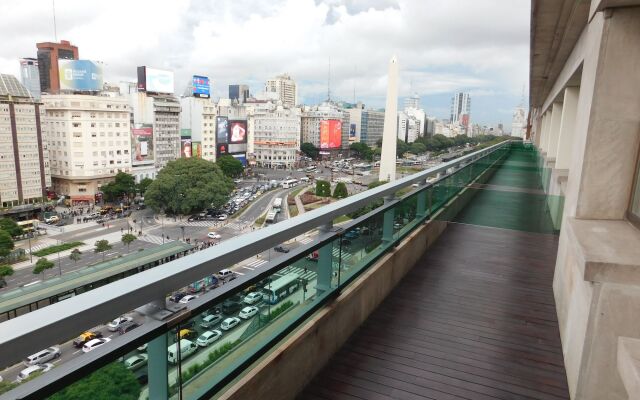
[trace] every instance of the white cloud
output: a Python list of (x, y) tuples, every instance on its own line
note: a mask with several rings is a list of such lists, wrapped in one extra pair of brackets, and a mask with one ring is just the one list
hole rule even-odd
[[(114, 0), (88, 3), (80, 0), (56, 0), (58, 37), (78, 45), (81, 57), (106, 62), (106, 80), (135, 79), (136, 65), (147, 65), (176, 70), (177, 93), (182, 91), (191, 74), (209, 75), (214, 83), (214, 96), (224, 96), (229, 83), (250, 83), (254, 89), (260, 88), (266, 79), (278, 73), (289, 72), (300, 84), (299, 92), (303, 98), (315, 101), (326, 97), (327, 64), (331, 57), (332, 97), (352, 100), (355, 85), (357, 97), (374, 106), (383, 106), (388, 61), (393, 54), (398, 54), (401, 70), (400, 96), (409, 94), (410, 89), (424, 96), (461, 90), (516, 96), (528, 79), (529, 0), (269, 0), (218, 0), (214, 2), (155, 0)], [(50, 0), (33, 0), (29, 2), (0, 2), (0, 36), (6, 38), (0, 51), (0, 72), (18, 74), (18, 57), (35, 56), (35, 42), (53, 40), (53, 31)]]

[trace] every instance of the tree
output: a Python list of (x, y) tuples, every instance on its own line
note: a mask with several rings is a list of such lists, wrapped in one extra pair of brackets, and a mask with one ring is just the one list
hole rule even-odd
[(44, 271), (52, 268), (56, 265), (51, 261), (50, 261), (45, 258), (40, 258), (36, 263), (34, 268), (32, 272), (36, 275), (42, 273), (42, 276), (44, 280)]
[(122, 235), (121, 241), (125, 244), (127, 245), (127, 250), (129, 253), (129, 250), (130, 244), (136, 240), (137, 240), (137, 237), (134, 235), (130, 233), (125, 233), (127, 234)]
[(319, 150), (311, 143), (306, 142), (301, 144), (301, 150), (306, 156), (311, 158), (314, 159), (318, 156), (319, 152)]
[(127, 370), (122, 362), (113, 362), (96, 371), (84, 378), (66, 387), (49, 398), (51, 400), (83, 400), (87, 399), (98, 400), (109, 400), (113, 399), (124, 400), (136, 400), (140, 397), (141, 387), (133, 372)]
[(334, 190), (332, 198), (333, 197), (339, 199), (348, 197), (348, 191), (345, 183), (343, 182), (338, 182)]
[(12, 219), (8, 218), (0, 218), (0, 229), (6, 231), (10, 236), (14, 237), (22, 235), (24, 233), (22, 228)]
[[(14, 274), (14, 270), (11, 266), (7, 265), (0, 265), (0, 283), (2, 283), (2, 285), (0, 285), (0, 287), (4, 286), (6, 283), (4, 279), (6, 276), (10, 276)], [(0, 394), (2, 393), (0, 390)]]
[(223, 155), (217, 159), (216, 163), (223, 173), (228, 177), (234, 178), (243, 174), (244, 168), (241, 161), (230, 155)]
[(4, 230), (0, 230), (0, 257), (5, 257), (9, 255), (14, 248), (14, 244), (10, 234)]
[(134, 194), (136, 189), (135, 178), (131, 175), (127, 173), (123, 172), (119, 172), (115, 177), (114, 181), (106, 184), (102, 185), (100, 189), (103, 193), (105, 197), (108, 201), (113, 201), (119, 198), (126, 197)]
[(421, 154), (427, 152), (426, 145), (420, 142), (415, 142), (410, 144), (410, 148), (409, 151), (414, 154)]
[(403, 154), (409, 151), (409, 145), (405, 142), (402, 140), (397, 140), (396, 143), (397, 156), (398, 158), (402, 158)]
[(137, 186), (137, 190), (144, 196), (144, 195), (146, 191), (153, 181), (153, 179), (149, 178), (143, 178)]
[[(379, 207), (384, 204), (384, 199), (379, 199), (374, 201), (366, 206), (347, 215), (353, 219), (354, 219), (366, 214)], [(384, 184), (388, 183), (388, 181), (380, 181), (376, 180), (368, 184), (368, 190), (375, 188)]]
[(317, 180), (316, 183), (316, 195), (322, 197), (329, 197), (331, 194), (330, 182), (323, 180)]
[(358, 155), (358, 157), (363, 158), (361, 159), (371, 160), (372, 156), (373, 153), (371, 148), (365, 143), (361, 142), (355, 142), (350, 145), (350, 150)]
[(73, 250), (69, 256), (70, 259), (74, 261), (75, 265), (81, 258), (81, 254), (82, 254), (80, 250), (76, 248), (77, 249), (73, 249)]
[(103, 262), (104, 260), (105, 254), (104, 253), (109, 250), (113, 247), (110, 245), (108, 240), (98, 240), (95, 244), (94, 252), (98, 253), (102, 253), (103, 258)]
[(215, 163), (199, 158), (182, 158), (170, 162), (160, 171), (145, 193), (145, 203), (156, 212), (165, 211), (182, 214), (188, 214), (211, 207), (220, 209), (228, 200), (229, 196), (235, 185), (231, 179), (225, 176)]
[(376, 147), (381, 148), (382, 146), (382, 142), (383, 142), (382, 138), (381, 138), (377, 140), (376, 143)]

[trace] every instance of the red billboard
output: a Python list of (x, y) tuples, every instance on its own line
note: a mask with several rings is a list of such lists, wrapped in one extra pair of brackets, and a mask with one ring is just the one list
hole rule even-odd
[(321, 120), (320, 123), (320, 149), (333, 149), (341, 147), (341, 140), (342, 136), (341, 127), (341, 120)]

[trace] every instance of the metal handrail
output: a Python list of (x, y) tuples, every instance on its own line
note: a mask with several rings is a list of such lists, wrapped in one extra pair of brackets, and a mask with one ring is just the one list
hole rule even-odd
[[(414, 183), (419, 183), (423, 188), (430, 186), (425, 181), (430, 176), (466, 165), (506, 145), (511, 141), (505, 141), (454, 160), (366, 191), (260, 230), (245, 234), (223, 242), (216, 246), (184, 257), (49, 306), (4, 322), (0, 324), (0, 352), (3, 364), (10, 364), (19, 360), (25, 355), (49, 344), (64, 341), (76, 335), (78, 331), (98, 324), (151, 302), (165, 299), (167, 294), (209, 275), (283, 242), (320, 226), (331, 224), (336, 217), (358, 210), (376, 200), (389, 196)], [(216, 297), (223, 297), (234, 285), (229, 285), (229, 289), (219, 291)], [(261, 272), (270, 271), (283, 263), (279, 262)], [(278, 261), (285, 262), (289, 259), (285, 257)]]

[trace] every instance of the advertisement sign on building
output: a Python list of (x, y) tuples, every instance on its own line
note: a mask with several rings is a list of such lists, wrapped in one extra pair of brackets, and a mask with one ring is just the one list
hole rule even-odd
[(132, 136), (131, 140), (132, 146), (133, 160), (132, 164), (137, 165), (146, 164), (153, 161), (153, 127), (144, 127), (132, 128), (131, 132)]
[(467, 126), (469, 125), (469, 115), (467, 114), (462, 114), (461, 119), (461, 124), (466, 127)]
[(181, 134), (181, 138), (185, 139), (186, 138), (191, 138), (192, 134), (192, 130), (190, 129), (182, 129), (180, 130)]
[(229, 136), (228, 143), (247, 143), (247, 122), (244, 120), (235, 120), (233, 121), (229, 121)]
[(174, 75), (172, 71), (162, 70), (143, 66), (138, 68), (137, 72), (138, 78), (138, 90), (141, 91), (172, 94), (174, 93)]
[(181, 152), (182, 158), (191, 158), (192, 156), (192, 143), (191, 139), (183, 139), (185, 138), (181, 139)]
[(337, 120), (321, 120), (320, 123), (320, 149), (331, 149), (340, 148), (341, 144), (341, 121)]
[(192, 149), (192, 157), (202, 158), (202, 147), (201, 142), (192, 141), (191, 145)]
[(221, 144), (217, 144), (216, 147), (217, 156), (219, 157), (223, 155), (229, 154), (228, 145), (229, 144), (223, 143)]
[(60, 90), (87, 91), (97, 91), (103, 89), (103, 73), (102, 66), (92, 61), (86, 60), (77, 60), (59, 59), (58, 62), (60, 86)]
[(220, 144), (227, 143), (228, 127), (228, 121), (227, 117), (221, 116), (216, 117), (216, 143)]
[(356, 136), (356, 124), (350, 124), (350, 128), (349, 135), (350, 138), (355, 138)]
[(232, 156), (242, 162), (242, 164), (245, 168), (247, 165), (247, 161), (246, 154), (233, 154)]
[(210, 82), (208, 77), (195, 75), (192, 77), (193, 95), (194, 97), (209, 98), (210, 96)]

